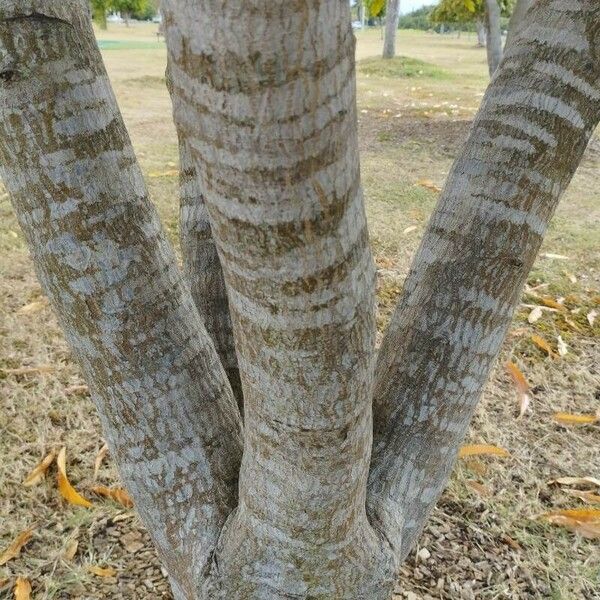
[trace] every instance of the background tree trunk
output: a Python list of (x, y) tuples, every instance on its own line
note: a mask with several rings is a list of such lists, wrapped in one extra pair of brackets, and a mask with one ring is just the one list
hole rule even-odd
[[(520, 298), (521, 291), (558, 201), (571, 179), (600, 118), (600, 66), (597, 56), (600, 28), (600, 5), (594, 0), (578, 3), (578, 11), (566, 11), (560, 2), (540, 0), (529, 14), (533, 26), (522, 29), (489, 87), (466, 144), (453, 167), (412, 266), (399, 303), (379, 353), (374, 400), (374, 441), (368, 500), (371, 522), (385, 531), (401, 562), (412, 547), (449, 476), (454, 460)], [(541, 29), (549, 33), (542, 40), (538, 37)]]
[(486, 44), (488, 65), (490, 77), (495, 73), (502, 59), (503, 50), (502, 43), (500, 12), (500, 8), (498, 4), (498, 0), (485, 0), (486, 4), (485, 24), (486, 26)]
[(393, 58), (395, 55), (395, 47), (400, 11), (400, 0), (387, 0), (386, 9), (386, 16), (384, 42), (383, 54), (383, 58)]
[(477, 42), (479, 47), (486, 47), (486, 33), (485, 18), (477, 18), (475, 22), (476, 28), (477, 38)]
[(87, 2), (76, 0), (2, 0), (0, 8), (0, 170), (32, 254), (38, 278), (57, 315), (75, 357), (80, 364), (101, 417), (105, 435), (125, 483), (171, 577), (177, 597), (194, 599), (197, 580), (207, 563), (227, 515), (235, 508), (242, 440), (239, 415), (227, 379), (177, 267), (174, 253), (167, 241), (148, 195), (94, 39)]
[(513, 13), (510, 20), (506, 42), (505, 46), (507, 47), (511, 44), (522, 27), (526, 25), (526, 13), (533, 4), (534, 0), (517, 0)]

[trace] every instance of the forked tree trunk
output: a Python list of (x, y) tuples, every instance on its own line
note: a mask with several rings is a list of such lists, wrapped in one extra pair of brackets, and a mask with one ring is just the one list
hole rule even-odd
[[(538, 0), (491, 83), (464, 149), (454, 165), (415, 260), (374, 370), (374, 275), (360, 185), (357, 143), (353, 37), (348, 2), (283, 0), (265, 11), (244, 0), (165, 0), (163, 7), (169, 52), (169, 79), (182, 151), (182, 240), (192, 292), (179, 271), (145, 187), (89, 26), (86, 0), (0, 0), (0, 167), (44, 288), (87, 379), (123, 478), (167, 568), (177, 600), (282, 600), (291, 598), (389, 600), (397, 569), (416, 539), (444, 485), (550, 219), (600, 117), (600, 7), (596, 0)], [(244, 396), (245, 431), (226, 374), (229, 323), (207, 313), (224, 310), (223, 280), (226, 286)]]
[(400, 12), (400, 0), (387, 0), (386, 9), (386, 16), (384, 42), (383, 54), (383, 58), (393, 58), (395, 55), (395, 46)]
[(488, 66), (490, 77), (494, 75), (502, 59), (503, 49), (502, 43), (500, 15), (500, 8), (498, 4), (498, 0), (485, 0), (486, 6), (485, 18), (486, 36), (486, 45)]

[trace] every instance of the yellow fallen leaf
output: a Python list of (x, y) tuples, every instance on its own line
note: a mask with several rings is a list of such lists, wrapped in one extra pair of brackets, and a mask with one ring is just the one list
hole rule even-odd
[(98, 566), (90, 565), (92, 566), (88, 566), (88, 571), (99, 577), (114, 577), (117, 575), (117, 571), (114, 568), (110, 567), (103, 568)]
[(429, 190), (434, 192), (437, 193), (441, 192), (441, 188), (432, 182), (432, 181), (424, 179), (420, 179), (422, 180), (417, 181), (417, 185), (418, 185)]
[(31, 487), (37, 484), (45, 477), (45, 473), (54, 461), (56, 456), (56, 452), (52, 451), (30, 472), (23, 482), (24, 487)]
[(19, 556), (23, 547), (29, 542), (33, 535), (35, 527), (32, 527), (25, 530), (18, 535), (5, 550), (0, 556), (0, 566), (2, 566), (11, 560)]
[(415, 225), (407, 227), (402, 231), (403, 236), (413, 232), (417, 230), (417, 226), (413, 226)]
[(504, 457), (510, 456), (509, 452), (502, 448), (493, 445), (479, 444), (474, 445), (467, 445), (460, 448), (458, 455), (460, 458), (477, 455), (494, 455)]
[(559, 311), (565, 311), (566, 309), (564, 305), (556, 301), (552, 298), (547, 296), (539, 296), (538, 298), (541, 303), (547, 307), (555, 309)]
[(600, 503), (600, 495), (596, 494), (592, 491), (578, 490), (567, 489), (569, 490), (564, 490), (567, 494), (571, 495), (591, 504), (596, 504)]
[(531, 398), (529, 391), (530, 390), (528, 382), (523, 374), (516, 364), (511, 361), (509, 361), (506, 365), (507, 370), (512, 378), (515, 385), (519, 402), (519, 417), (522, 417), (525, 413), (529, 406)]
[(542, 514), (540, 517), (551, 523), (565, 527), (587, 538), (593, 539), (600, 538), (600, 509), (587, 508), (585, 509), (570, 509), (554, 511)]
[(32, 587), (28, 579), (22, 577), (18, 577), (14, 589), (14, 600), (30, 600), (31, 596)]
[(56, 370), (54, 366), (50, 365), (42, 365), (34, 367), (24, 367), (8, 369), (1, 369), (4, 373), (12, 375), (24, 375), (46, 373), (50, 373)]
[(57, 458), (58, 474), (57, 481), (59, 490), (63, 498), (68, 502), (72, 504), (82, 506), (86, 508), (92, 506), (91, 502), (81, 496), (73, 487), (68, 480), (66, 472), (66, 449), (64, 446), (60, 451)]
[(582, 331), (581, 327), (574, 322), (574, 321), (567, 317), (563, 315), (563, 316), (565, 323), (575, 331), (579, 333), (583, 332)]
[(133, 501), (125, 489), (119, 487), (111, 488), (99, 485), (91, 487), (91, 491), (96, 494), (110, 499), (123, 505), (124, 507), (129, 508), (133, 507)]
[(558, 412), (553, 414), (553, 419), (557, 422), (564, 425), (577, 425), (590, 424), (594, 423), (598, 421), (598, 417), (596, 415), (574, 414), (566, 413), (562, 412)]
[(104, 444), (99, 451), (96, 456), (94, 463), (94, 480), (96, 480), (100, 468), (109, 450), (107, 444)]
[(479, 482), (472, 480), (466, 480), (466, 485), (475, 491), (479, 495), (487, 497), (491, 496), (491, 491), (485, 486)]
[(548, 485), (553, 485), (553, 484), (570, 486), (571, 485), (578, 485), (576, 486), (587, 485), (600, 487), (600, 479), (595, 478), (591, 477), (563, 477), (548, 481)]
[(540, 336), (536, 334), (531, 334), (531, 341), (540, 349), (548, 354), (548, 356), (553, 358), (557, 355), (546, 340)]
[(567, 260), (570, 258), (567, 256), (558, 254), (550, 253), (543, 253), (539, 256), (541, 257), (550, 259), (563, 260)]
[(42, 310), (48, 305), (48, 298), (44, 298), (41, 300), (35, 301), (21, 307), (16, 314), (25, 315), (33, 314)]

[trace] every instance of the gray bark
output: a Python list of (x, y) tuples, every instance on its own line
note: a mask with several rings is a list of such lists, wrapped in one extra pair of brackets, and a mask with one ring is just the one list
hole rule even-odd
[(395, 55), (395, 47), (400, 11), (400, 0), (387, 0), (386, 7), (386, 16), (384, 42), (383, 53), (383, 58), (393, 58)]
[(501, 31), (500, 8), (498, 4), (498, 0), (485, 0), (486, 11), (485, 16), (486, 40), (486, 47), (489, 73), (491, 78), (496, 71), (502, 59), (503, 51)]
[[(596, 0), (539, 0), (509, 49), (487, 92), (466, 145), (453, 168), (419, 250), (374, 369), (374, 276), (359, 176), (353, 38), (348, 2), (287, 0), (266, 11), (245, 0), (165, 0), (163, 6), (169, 55), (169, 78), (182, 155), (182, 237), (190, 286), (184, 281), (150, 201), (90, 29), (87, 0), (0, 0), (0, 169), (33, 256), (37, 273), (89, 384), (122, 476), (169, 572), (177, 600), (390, 599), (397, 568), (413, 544), (444, 485), (550, 219), (600, 118), (600, 7)], [(241, 420), (224, 367), (230, 348), (221, 337), (225, 284), (244, 395), (243, 458)]]
[(368, 500), (371, 522), (380, 526), (394, 546), (398, 561), (403, 560), (415, 541), (446, 482), (459, 447), (521, 295), (521, 291), (557, 203), (575, 171), (600, 117), (600, 66), (598, 59), (600, 28), (600, 5), (594, 0), (575, 2), (540, 0), (529, 14), (531, 24), (518, 35), (489, 87), (466, 144), (453, 167), (412, 266), (400, 300), (379, 353), (374, 398), (374, 441)]
[(101, 416), (104, 432), (124, 480), (170, 574), (175, 591), (183, 597), (193, 597), (196, 581), (210, 556), (227, 515), (235, 508), (242, 441), (239, 413), (224, 372), (180, 273), (146, 189), (105, 71), (89, 21), (89, 8), (85, 0), (3, 0), (0, 4), (0, 170), (31, 251), (38, 277), (57, 315), (76, 359), (80, 364)]
[(486, 47), (486, 33), (485, 18), (477, 18), (475, 22), (476, 27), (477, 37), (478, 46), (482, 47)]
[(521, 28), (527, 23), (527, 12), (534, 2), (534, 0), (517, 0), (517, 1), (510, 19), (506, 43), (506, 48), (510, 45), (516, 37)]

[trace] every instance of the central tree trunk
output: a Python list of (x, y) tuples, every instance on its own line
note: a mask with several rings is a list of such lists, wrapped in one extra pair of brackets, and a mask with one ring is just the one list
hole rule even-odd
[(375, 270), (369, 246), (359, 173), (354, 64), (355, 41), (350, 24), (349, 3), (332, 0), (311, 3), (295, 0), (258, 12), (251, 3), (204, 0), (193, 5), (169, 0), (163, 6), (169, 50), (169, 72), (176, 122), (186, 135), (226, 281), (244, 394), (245, 442), (240, 478), (239, 506), (226, 524), (202, 593), (208, 598), (361, 598), (389, 600), (395, 571), (386, 541), (368, 524), (365, 499), (372, 433), (371, 402), (375, 332), (374, 309)]

